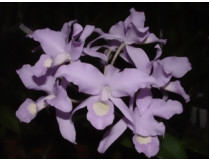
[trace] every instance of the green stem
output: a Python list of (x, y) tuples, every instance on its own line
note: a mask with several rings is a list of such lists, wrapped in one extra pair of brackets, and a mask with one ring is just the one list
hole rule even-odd
[(112, 66), (115, 62), (117, 58), (121, 51), (125, 46), (126, 45), (124, 41), (123, 44), (122, 42), (115, 54), (111, 62), (111, 64)]
[(33, 31), (23, 24), (20, 24), (19, 28), (24, 32), (24, 33), (29, 34), (33, 33)]

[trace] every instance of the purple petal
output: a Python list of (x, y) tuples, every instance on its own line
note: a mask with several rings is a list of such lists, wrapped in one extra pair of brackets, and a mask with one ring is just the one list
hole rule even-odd
[(90, 97), (85, 100), (80, 104), (73, 110), (71, 116), (72, 114), (71, 119), (72, 117), (75, 113), (77, 111), (87, 106), (89, 105), (87, 104), (91, 104), (100, 98), (98, 97), (100, 96), (92, 96)]
[(134, 135), (133, 138), (133, 142), (137, 151), (137, 152), (142, 153), (143, 153), (149, 158), (154, 156), (158, 153), (159, 149), (159, 141), (157, 137), (158, 136), (152, 137), (145, 137)]
[(130, 11), (131, 14), (127, 17), (124, 23), (126, 28), (128, 28), (132, 22), (132, 24), (133, 24), (138, 28), (143, 28), (144, 26), (145, 20), (145, 16), (144, 12), (139, 12), (137, 11), (133, 8), (131, 8)]
[(151, 89), (147, 88), (143, 88), (145, 89), (141, 89), (139, 94), (136, 99), (136, 104), (139, 110), (141, 116), (142, 115), (143, 115), (146, 110), (148, 109), (152, 101), (152, 96)]
[(191, 70), (191, 63), (190, 65), (189, 61), (187, 57), (180, 57), (172, 56), (174, 57), (169, 57), (165, 58), (162, 60), (161, 61), (163, 66), (166, 73), (171, 73), (172, 75), (173, 76), (177, 78), (181, 78), (183, 76), (189, 71)]
[(46, 71), (49, 69), (47, 68), (50, 68), (52, 64), (52, 60), (51, 56), (44, 54), (43, 53), (40, 57), (40, 58), (34, 66), (32, 67), (34, 72), (34, 75), (38, 77), (43, 76), (45, 73), (46, 75)]
[(126, 130), (127, 126), (126, 122), (122, 119), (116, 123), (111, 129), (106, 132), (99, 145), (97, 150), (99, 151), (97, 152), (103, 153), (107, 150), (112, 143)]
[(42, 48), (46, 54), (51, 56), (54, 57), (58, 54), (67, 52), (66, 35), (65, 36), (62, 32), (58, 32), (48, 29), (48, 28), (46, 29), (42, 29), (34, 31), (32, 35), (30, 35), (30, 38), (32, 38), (40, 43)]
[(166, 44), (167, 40), (166, 39), (164, 40), (165, 39), (160, 39), (156, 37), (153, 33), (149, 33), (145, 41), (144, 40), (144, 44), (153, 43), (161, 43)]
[(141, 48), (137, 48), (130, 46), (127, 45), (126, 48), (129, 55), (131, 59), (134, 63), (137, 68), (138, 69), (143, 71), (149, 74), (151, 70), (152, 69), (147, 67), (150, 62), (150, 61), (146, 53)]
[(16, 110), (16, 115), (21, 122), (29, 123), (30, 121), (36, 117), (37, 112), (37, 108), (36, 103), (32, 100), (27, 98), (21, 105), (17, 111)]
[(50, 94), (53, 93), (53, 87), (55, 82), (55, 78), (51, 76), (34, 77), (34, 72), (33, 68), (30, 65), (26, 64), (28, 65), (23, 65), (22, 68), (16, 71), (23, 83), (28, 89), (41, 90), (42, 90)]
[(183, 87), (181, 86), (180, 81), (176, 80), (178, 81), (171, 82), (162, 88), (168, 91), (176, 93), (180, 95), (184, 98), (186, 102), (189, 102), (190, 101), (190, 97), (189, 96), (185, 91)]
[(95, 28), (95, 26), (90, 25), (86, 25), (79, 39), (80, 41), (85, 42), (88, 37), (92, 34)]
[[(116, 69), (115, 70), (107, 80), (108, 86), (110, 87), (112, 96), (117, 97), (130, 96), (132, 97), (139, 88), (144, 88), (154, 81), (154, 79), (147, 74), (139, 70), (135, 69), (127, 68), (120, 72), (118, 71), (120, 70)], [(109, 70), (114, 67), (108, 67), (111, 65), (109, 65), (106, 70), (108, 74), (108, 72), (113, 72), (111, 71), (107, 71)], [(106, 78), (106, 75), (105, 76)]]
[(139, 134), (145, 136), (149, 136), (164, 135), (165, 131), (165, 127), (163, 123), (161, 121), (160, 123), (155, 120), (153, 116), (151, 111), (148, 108), (144, 114), (142, 115), (141, 116), (138, 107), (139, 106), (137, 106), (134, 111), (134, 122), (135, 126), (134, 131), (135, 134)]
[(103, 74), (95, 67), (92, 65), (87, 63), (83, 63), (78, 61), (79, 62), (74, 62), (68, 65), (61, 66), (57, 71), (56, 75), (54, 76), (58, 77), (62, 76), (66, 78), (69, 82), (72, 82), (79, 87), (79, 91), (82, 92), (89, 94), (96, 95), (100, 93), (105, 83)]
[[(65, 23), (64, 24), (61, 30), (62, 33), (67, 36), (71, 33), (71, 28), (72, 26), (76, 21), (77, 20), (73, 20)], [(68, 41), (69, 40), (65, 41), (68, 42)]]
[(106, 62), (107, 60), (107, 56), (106, 55), (102, 53), (97, 51), (97, 50), (102, 47), (98, 46), (100, 47), (96, 46), (97, 47), (86, 48), (85, 47), (83, 51), (85, 51), (83, 52), (90, 56), (99, 58)]
[(102, 101), (96, 100), (89, 103), (88, 103), (87, 107), (88, 111), (87, 114), (87, 118), (94, 127), (99, 130), (103, 130), (105, 128), (109, 125), (113, 123), (114, 117), (114, 107), (111, 101)]
[(66, 90), (63, 87), (59, 86), (54, 87), (56, 88), (55, 95), (56, 95), (55, 98), (46, 100), (46, 102), (52, 106), (53, 106), (59, 110), (63, 112), (70, 112), (72, 109), (72, 103), (70, 99), (67, 94)]
[(169, 82), (171, 77), (171, 74), (169, 74), (165, 72), (163, 67), (160, 61), (155, 61), (153, 64), (153, 72), (151, 76), (156, 79), (155, 84), (154, 86), (158, 87), (162, 87), (163, 86)]
[(181, 103), (180, 102), (171, 100), (165, 101), (161, 99), (153, 99), (151, 104), (149, 108), (149, 112), (150, 112), (154, 115), (152, 116), (157, 116), (165, 119), (169, 119), (175, 114), (179, 114), (183, 112), (183, 108)]
[(71, 117), (70, 113), (64, 113), (57, 110), (56, 112), (57, 120), (61, 134), (63, 137), (64, 138), (73, 143), (76, 144), (76, 140), (75, 142), (76, 137), (76, 133), (75, 128), (73, 123), (70, 119), (70, 115)]
[(123, 22), (121, 21), (111, 27), (109, 31), (110, 36), (111, 35), (115, 35), (119, 37), (121, 37), (121, 41), (123, 39), (125, 39), (125, 27)]
[(119, 98), (115, 98), (111, 96), (110, 95), (110, 99), (115, 105), (123, 114), (130, 122), (133, 122), (133, 118), (131, 112), (127, 106), (124, 102), (122, 102), (124, 101)]

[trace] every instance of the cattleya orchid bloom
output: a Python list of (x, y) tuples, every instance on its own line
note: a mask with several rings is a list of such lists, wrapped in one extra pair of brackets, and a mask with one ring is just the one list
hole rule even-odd
[(164, 135), (165, 131), (165, 127), (163, 123), (155, 120), (154, 116), (160, 117), (166, 119), (170, 119), (174, 114), (178, 114), (182, 113), (183, 109), (181, 103), (177, 101), (170, 100), (166, 101), (161, 99), (153, 99), (150, 89), (141, 89), (139, 94), (136, 99), (136, 108), (132, 111), (132, 115), (134, 120), (135, 121), (131, 122), (126, 119), (122, 119), (105, 134), (99, 145), (98, 150), (99, 152), (104, 153), (113, 142), (128, 128), (132, 130), (134, 135), (133, 138), (133, 142), (137, 151), (140, 153), (144, 153), (147, 157), (151, 157), (156, 155), (159, 150), (159, 141), (157, 136)]
[(79, 87), (79, 91), (92, 95), (93, 96), (89, 98), (76, 108), (74, 111), (82, 108), (87, 106), (88, 111), (87, 118), (96, 129), (104, 129), (108, 125), (112, 124), (114, 117), (113, 110), (114, 112), (113, 104), (115, 104), (122, 113), (131, 121), (133, 121), (128, 108), (124, 104), (124, 102), (118, 97), (128, 96), (132, 96), (140, 88), (144, 88), (148, 86), (153, 82), (153, 78), (149, 77), (147, 74), (136, 69), (126, 69), (120, 72), (118, 69), (108, 64), (105, 74), (102, 74), (97, 68), (90, 64), (84, 63), (78, 61), (70, 64), (60, 67), (56, 73), (56, 77), (64, 77), (68, 81), (73, 83)]
[[(123, 21), (118, 22), (110, 28), (108, 33), (103, 32), (101, 29), (91, 25), (86, 25), (84, 28), (74, 20), (65, 23), (60, 31), (54, 31), (48, 28), (44, 29), (39, 29), (33, 32), (26, 27), (20, 27), (30, 31), (28, 36), (39, 42), (44, 52), (34, 66), (27, 64), (18, 70), (17, 73), (22, 81), (26, 88), (40, 91), (44, 91), (46, 95), (41, 97), (35, 101), (29, 98), (24, 101), (16, 112), (16, 115), (20, 121), (28, 123), (35, 118), (38, 112), (49, 106), (53, 106), (56, 110), (56, 116), (60, 131), (63, 137), (72, 143), (76, 143), (76, 132), (72, 118), (78, 110), (87, 107), (87, 120), (98, 130), (102, 130), (109, 126), (111, 127), (105, 134), (98, 146), (98, 151), (103, 154), (109, 147), (126, 129), (130, 129), (133, 133), (132, 141), (138, 153), (143, 153), (150, 158), (158, 153), (160, 144), (158, 136), (164, 136), (166, 127), (163, 122), (159, 122), (154, 118), (159, 117), (166, 120), (170, 119), (173, 115), (182, 113), (183, 109), (182, 104), (175, 100), (171, 100), (165, 91), (173, 92), (182, 96), (187, 103), (190, 99), (189, 96), (181, 85), (180, 80), (187, 72), (191, 70), (191, 65), (187, 57), (179, 57), (173, 56), (160, 59), (162, 52), (161, 48), (166, 42), (166, 40), (157, 38), (154, 34), (149, 32), (149, 27), (145, 27), (145, 17), (144, 12), (139, 12), (132, 8), (128, 17)], [(78, 92), (86, 93), (89, 97), (76, 106), (67, 91), (72, 87), (71, 83), (78, 86)], [(155, 43), (156, 53), (155, 57), (152, 61), (140, 45)], [(86, 60), (84, 60), (86, 55), (101, 59), (101, 65), (104, 69), (104, 73)], [(119, 67), (115, 68), (114, 63), (119, 56), (134, 67), (122, 69)], [(122, 114), (122, 118), (114, 125), (115, 113), (119, 110)], [(164, 97), (152, 95), (152, 88), (161, 90)], [(100, 35), (86, 44), (87, 38), (96, 33)], [(104, 39), (105, 43), (97, 46), (92, 45), (100, 39)], [(130, 97), (129, 104), (123, 101), (123, 97)], [(177, 80), (171, 81), (173, 77)], [(112, 52), (116, 53), (111, 57)]]
[[(35, 77), (33, 72), (33, 68), (29, 65), (24, 65), (21, 69), (17, 70), (17, 72), (22, 81), (27, 88), (37, 90), (43, 91), (47, 93), (47, 95), (45, 96), (40, 97), (38, 100), (34, 101), (28, 98), (24, 101), (16, 112), (16, 115), (21, 122), (25, 122), (28, 123), (33, 119), (35, 118), (38, 112), (50, 105), (55, 107), (57, 111), (57, 119), (62, 136), (75, 144), (75, 129), (71, 121), (70, 120), (65, 118), (62, 113), (69, 113), (72, 109), (72, 103), (66, 92), (66, 82), (63, 78), (61, 85), (57, 84), (54, 77), (52, 76), (54, 71), (52, 70), (47, 72), (45, 76), (39, 77)], [(67, 124), (65, 125), (62, 124)]]
[[(90, 34), (94, 31), (94, 26), (88, 25), (87, 24), (83, 30), (83, 27), (75, 21), (71, 21), (66, 23), (62, 27), (61, 31), (54, 31), (47, 28), (45, 29), (41, 29), (34, 31), (31, 35), (30, 33), (29, 37), (34, 39), (34, 40), (39, 42), (42, 48), (46, 54), (41, 55), (39, 61), (35, 64), (34, 69), (35, 76), (41, 76), (45, 74), (48, 68), (54, 67), (69, 61), (74, 61), (78, 60), (82, 53), (85, 42), (85, 41)], [(71, 35), (72, 34), (71, 40), (70, 38), (69, 40), (69, 35)]]

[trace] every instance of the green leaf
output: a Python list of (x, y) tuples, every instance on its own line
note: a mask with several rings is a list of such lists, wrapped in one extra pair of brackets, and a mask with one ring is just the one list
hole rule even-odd
[(19, 122), (15, 115), (15, 112), (8, 106), (0, 106), (0, 125), (2, 125), (2, 127), (3, 127), (14, 132), (18, 134), (20, 133)]
[(133, 143), (131, 139), (130, 141), (130, 139), (126, 137), (122, 139), (121, 144), (122, 145), (130, 149), (133, 148)]
[(187, 158), (187, 155), (184, 148), (181, 144), (179, 140), (170, 134), (166, 133), (164, 138), (162, 140), (160, 146), (160, 150), (157, 156), (158, 158), (162, 158), (171, 159), (169, 158), (175, 159), (179, 158), (183, 159)]

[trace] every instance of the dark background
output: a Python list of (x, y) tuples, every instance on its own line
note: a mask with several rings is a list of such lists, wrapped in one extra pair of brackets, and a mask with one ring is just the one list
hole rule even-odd
[[(99, 154), (96, 150), (104, 131), (95, 131), (89, 124), (84, 116), (79, 116), (85, 114), (86, 110), (79, 111), (75, 119), (75, 123), (77, 132), (77, 145), (72, 144), (62, 138), (59, 132), (53, 109), (47, 109), (39, 113), (35, 119), (29, 124), (20, 123), (15, 116), (15, 112), (23, 101), (28, 97), (36, 100), (41, 93), (26, 89), (19, 78), (15, 71), (25, 64), (33, 64), (37, 61), (40, 54), (30, 52), (40, 45), (27, 37), (18, 27), (22, 23), (33, 30), (49, 27), (54, 30), (60, 30), (63, 24), (68, 21), (75, 19), (83, 26), (87, 24), (94, 25), (108, 32), (109, 28), (120, 20), (124, 20), (129, 14), (129, 9), (133, 7), (138, 11), (144, 11), (146, 18), (146, 26), (150, 26), (150, 31), (159, 36), (162, 31), (162, 37), (168, 40), (163, 51), (163, 57), (170, 56), (187, 56), (192, 64), (192, 70), (183, 77), (181, 81), (186, 91), (191, 97), (191, 101), (187, 104), (183, 102), (184, 108), (183, 114), (175, 116), (170, 120), (166, 122), (167, 128), (167, 134), (165, 138), (161, 143), (161, 149), (158, 158), (208, 158), (209, 138), (208, 127), (200, 127), (200, 120), (202, 116), (199, 113), (200, 109), (208, 111), (208, 51), (208, 19), (208, 3), (0, 3), (0, 86), (1, 90), (0, 97), (0, 158), (146, 158), (141, 154), (137, 154), (131, 141), (132, 137), (131, 131), (126, 131), (108, 150), (104, 155)], [(196, 122), (191, 123), (190, 118), (191, 113), (195, 106), (197, 109)]]

